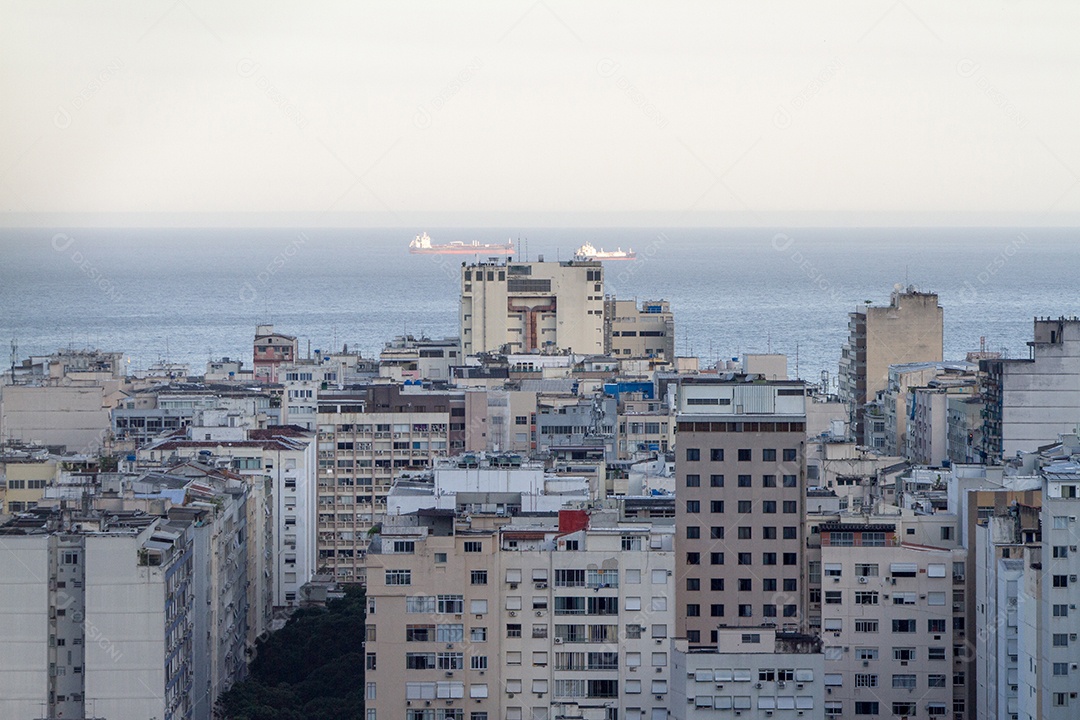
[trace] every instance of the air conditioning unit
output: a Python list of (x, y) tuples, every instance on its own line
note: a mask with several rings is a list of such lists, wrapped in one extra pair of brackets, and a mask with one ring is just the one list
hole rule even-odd
[(658, 701), (663, 699), (663, 696), (661, 695), (656, 695), (655, 698)]
[(867, 577), (863, 576), (859, 576), (857, 581), (861, 584), (866, 584), (869, 582), (868, 581)]
[(557, 637), (556, 636), (553, 640), (553, 644), (558, 645), (564, 644), (563, 643), (563, 638)]
[(786, 685), (787, 684), (783, 681), (778, 681), (777, 683), (777, 687), (782, 688), (784, 688)]
[(510, 585), (510, 589), (516, 589), (518, 588), (518, 584), (516, 583), (511, 583)]
[(516, 611), (509, 611), (508, 615), (511, 617), (516, 617), (517, 614)]
[(755, 684), (755, 689), (760, 689), (762, 688), (762, 684), (760, 682)]
[(453, 677), (453, 672), (451, 671), (446, 671), (445, 675), (447, 676), (445, 677)]
[(548, 586), (547, 583), (541, 583), (536, 583), (535, 586), (536, 589), (547, 589)]
[(839, 577), (834, 577), (833, 579), (834, 583), (839, 583), (841, 578)]
[(1077, 582), (1077, 580), (1078, 576), (1074, 574), (1069, 576), (1069, 582)]

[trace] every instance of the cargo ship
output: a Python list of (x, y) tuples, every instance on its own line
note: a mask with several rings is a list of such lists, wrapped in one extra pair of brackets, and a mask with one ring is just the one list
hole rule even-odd
[(514, 255), (515, 248), (513, 243), (509, 241), (504, 244), (482, 244), (477, 241), (468, 244), (460, 241), (455, 241), (448, 244), (432, 244), (431, 239), (425, 231), (409, 243), (409, 252), (413, 254), (473, 254), (496, 255)]
[(602, 248), (598, 250), (590, 243), (586, 243), (575, 251), (574, 258), (577, 260), (632, 260), (636, 259), (636, 253), (631, 249), (624, 251), (619, 248), (614, 251), (604, 251)]

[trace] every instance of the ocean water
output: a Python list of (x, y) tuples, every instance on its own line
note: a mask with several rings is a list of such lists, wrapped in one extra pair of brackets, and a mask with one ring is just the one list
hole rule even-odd
[(676, 315), (677, 352), (716, 361), (749, 352), (786, 352), (791, 373), (818, 382), (823, 371), (835, 378), (849, 312), (862, 302), (886, 303), (895, 283), (938, 293), (945, 310), (945, 359), (961, 359), (985, 338), (987, 349), (1026, 357), (1033, 317), (1080, 314), (1080, 244), (1073, 229), (820, 229), (731, 229), (418, 228), (414, 232), (385, 229), (111, 229), (0, 230), (0, 342), (16, 341), (20, 358), (66, 347), (125, 351), (132, 368), (144, 368), (161, 359), (188, 363), (199, 372), (210, 357), (250, 358), (255, 324), (267, 322), (301, 338), (301, 350), (347, 347), (373, 357), (387, 340), (404, 332), (439, 337), (457, 334), (458, 267), (472, 256), (413, 256), (406, 249), (414, 233), (426, 229), (435, 242), (516, 240), (529, 259), (566, 259), (585, 240), (605, 249), (634, 248), (637, 260), (605, 263), (606, 291), (623, 298), (668, 299)]

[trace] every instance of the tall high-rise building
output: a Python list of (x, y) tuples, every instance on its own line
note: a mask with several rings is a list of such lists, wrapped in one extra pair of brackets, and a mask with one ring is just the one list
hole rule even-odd
[(541, 262), (482, 262), (461, 267), (460, 335), (463, 355), (491, 352), (519, 353), (571, 351), (582, 354), (602, 354), (605, 348), (604, 321), (604, 269), (599, 261), (579, 261)]
[(1029, 452), (1055, 441), (1061, 433), (1075, 433), (1080, 425), (1080, 319), (1074, 318), (1036, 319), (1034, 323), (1034, 340), (1029, 343), (1031, 355), (1029, 359), (992, 359), (980, 361), (982, 394), (985, 405), (983, 413), (983, 450), (987, 459), (1012, 458), (1019, 451)]
[(363, 582), (368, 533), (386, 511), (387, 495), (398, 472), (430, 468), (433, 458), (455, 454), (464, 449), (465, 427), (464, 392), (427, 390), (418, 386), (374, 385), (360, 390), (319, 395), (317, 501), (318, 523), (318, 566), (321, 572), (332, 573), (339, 582)]
[(849, 337), (842, 350), (839, 378), (840, 397), (850, 406), (856, 437), (863, 438), (863, 407), (888, 385), (889, 365), (919, 362), (940, 362), (943, 357), (943, 309), (938, 304), (938, 294), (920, 292), (910, 286), (906, 289), (895, 288), (888, 306), (862, 305), (849, 315)]
[(804, 623), (803, 515), (805, 475), (805, 385), (800, 381), (760, 381), (756, 376), (732, 375), (716, 379), (684, 378), (678, 387), (676, 451), (676, 562), (677, 632), (692, 647), (716, 646), (719, 627), (752, 627), (771, 622), (786, 630), (798, 630)]

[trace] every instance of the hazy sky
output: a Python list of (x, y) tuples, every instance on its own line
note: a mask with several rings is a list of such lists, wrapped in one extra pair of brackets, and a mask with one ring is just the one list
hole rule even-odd
[(722, 221), (770, 225), (792, 218), (849, 224), (879, 221), (1057, 224), (1074, 222), (1080, 209), (1080, 50), (1080, 6), (1074, 2), (680, 2), (334, 2), (302, 3), (155, 1), (117, 2), (0, 2), (0, 224), (41, 226), (90, 213), (131, 213), (136, 222), (195, 223), (259, 212), (258, 222), (361, 223), (412, 226), (424, 222), (603, 222), (635, 217), (676, 224)]

